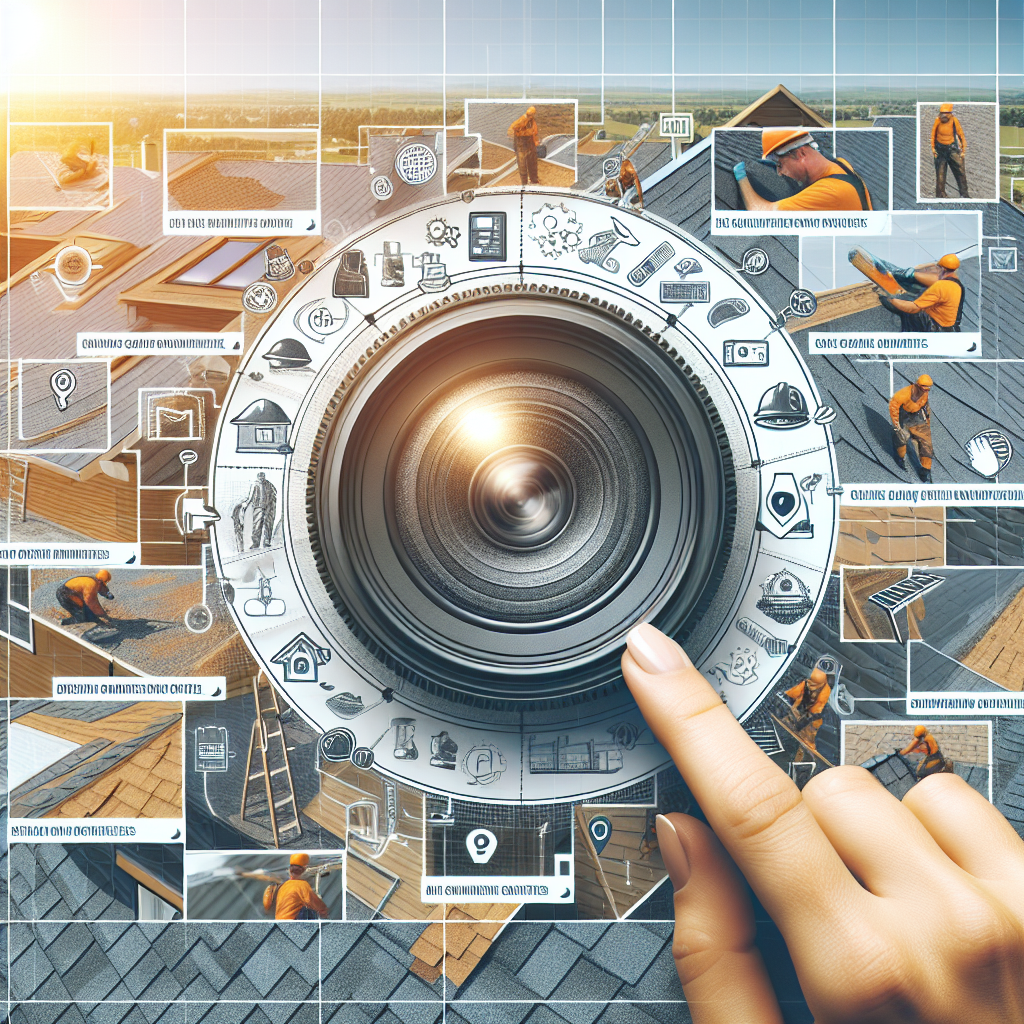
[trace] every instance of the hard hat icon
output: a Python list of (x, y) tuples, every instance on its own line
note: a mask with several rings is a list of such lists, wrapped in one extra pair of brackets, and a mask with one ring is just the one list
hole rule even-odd
[(800, 427), (808, 423), (810, 418), (806, 401), (799, 390), (785, 382), (779, 382), (774, 389), (765, 392), (760, 401), (758, 409), (754, 417), (755, 424), (770, 429), (792, 429)]

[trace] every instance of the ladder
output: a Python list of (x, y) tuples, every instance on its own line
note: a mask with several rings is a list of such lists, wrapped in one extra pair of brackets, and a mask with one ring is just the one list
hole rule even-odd
[(10, 521), (25, 521), (27, 517), (27, 495), (28, 463), (22, 460), (5, 457), (0, 460), (0, 498), (9, 503), (9, 509)]
[[(298, 838), (302, 833), (294, 787), (276, 692), (273, 686), (260, 674), (253, 678), (253, 689), (256, 706), (256, 719), (253, 723), (241, 800), (240, 819), (245, 822), (248, 804), (254, 796), (257, 802), (254, 812), (258, 813), (258, 795), (250, 793), (250, 783), (263, 779), (271, 830), (275, 847), (280, 848), (282, 840), (289, 841)], [(250, 813), (250, 822), (254, 815)]]

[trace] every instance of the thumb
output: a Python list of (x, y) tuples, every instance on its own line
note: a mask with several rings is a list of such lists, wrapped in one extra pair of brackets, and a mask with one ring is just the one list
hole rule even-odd
[(675, 812), (669, 816), (657, 815), (658, 845), (674, 888), (675, 926), (673, 953), (693, 1024), (735, 1024), (739, 1022), (782, 1024), (781, 1012), (760, 953), (754, 944), (756, 928), (751, 903), (739, 872), (711, 829), (695, 818)]

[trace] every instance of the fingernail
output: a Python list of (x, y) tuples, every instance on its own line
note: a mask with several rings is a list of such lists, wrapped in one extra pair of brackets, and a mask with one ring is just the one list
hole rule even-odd
[(653, 674), (661, 674), (692, 667), (692, 664), (680, 645), (649, 624), (644, 623), (632, 628), (627, 637), (627, 649), (639, 666), (646, 671)]
[(660, 814), (656, 818), (656, 827), (660, 851), (674, 891), (678, 891), (684, 887), (690, 878), (690, 866), (687, 856), (675, 827), (667, 817)]

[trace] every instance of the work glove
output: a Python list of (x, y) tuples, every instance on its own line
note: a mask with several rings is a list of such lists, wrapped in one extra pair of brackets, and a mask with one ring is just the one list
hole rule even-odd
[(906, 446), (909, 442), (910, 436), (908, 431), (901, 427), (894, 427), (893, 434), (898, 447)]
[(733, 173), (736, 180), (738, 182), (747, 177), (745, 167), (745, 161), (740, 161), (733, 166)]

